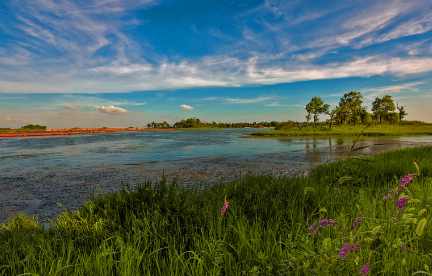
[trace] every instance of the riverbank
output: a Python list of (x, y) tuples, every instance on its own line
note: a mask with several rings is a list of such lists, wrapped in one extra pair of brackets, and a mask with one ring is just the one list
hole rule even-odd
[[(61, 206), (62, 213), (45, 228), (35, 220), (26, 216), (16, 216), (10, 219), (8, 225), (1, 226), (0, 243), (0, 275), (14, 275), (29, 273), (44, 275), (81, 275), (85, 274), (108, 275), (259, 275), (295, 274), (302, 275), (359, 275), (362, 268), (370, 264), (370, 274), (381, 273), (388, 275), (410, 275), (418, 271), (428, 271), (432, 264), (429, 257), (432, 249), (431, 205), (432, 183), (432, 146), (387, 152), (365, 160), (352, 159), (316, 166), (306, 175), (287, 177), (249, 175), (241, 179), (201, 186), (191, 185), (186, 187), (170, 181), (148, 182), (133, 188), (124, 187), (120, 192), (97, 196), (74, 212), (68, 212)], [(412, 161), (418, 162), (420, 174), (405, 186), (410, 190), (384, 200), (391, 188), (400, 186), (396, 179), (417, 171)], [(394, 214), (396, 198), (409, 196), (409, 200)], [(221, 208), (224, 204), (224, 197), (229, 203), (221, 215)]]
[(407, 136), (428, 135), (432, 135), (432, 125), (392, 125), (394, 126), (386, 125), (372, 125), (366, 128), (364, 125), (343, 126), (333, 125), (331, 129), (327, 126), (311, 126), (307, 127), (293, 127), (281, 130), (261, 131), (250, 134), (253, 136), (273, 137), (294, 136), (358, 136), (361, 132), (363, 136), (381, 136), (388, 137)]
[(115, 132), (134, 131), (152, 130), (163, 131), (171, 131), (175, 128), (136, 128), (63, 128), (40, 130), (20, 129), (8, 130), (4, 130), (0, 131), (0, 138), (15, 138), (22, 137), (29, 138), (33, 137), (60, 136), (65, 136), (81, 134), (86, 134), (109, 133)]

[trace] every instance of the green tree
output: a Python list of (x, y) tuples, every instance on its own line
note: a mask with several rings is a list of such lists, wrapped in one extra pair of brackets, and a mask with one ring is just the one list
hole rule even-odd
[(360, 105), (364, 102), (361, 100), (363, 97), (360, 92), (350, 91), (352, 92), (347, 93), (346, 92), (340, 100), (339, 105), (339, 106), (342, 110), (343, 115), (347, 115), (347, 117), (349, 121), (349, 123), (353, 123), (351, 119), (361, 115), (362, 111), (362, 106)]
[(387, 121), (392, 125), (397, 123), (399, 120), (399, 114), (395, 112), (390, 112), (384, 115), (384, 116), (386, 120)]
[(403, 106), (399, 107), (397, 102), (397, 108), (399, 112), (398, 111), (399, 115), (399, 122), (401, 123), (403, 118), (407, 115), (409, 114), (405, 111)]
[(362, 122), (364, 123), (368, 123), (372, 122), (372, 117), (370, 113), (366, 112), (363, 117)]
[(331, 111), (329, 111), (327, 112), (328, 116), (329, 114), (331, 118), (330, 119), (330, 124), (329, 129), (333, 128), (332, 127), (333, 122), (334, 118), (334, 117), (338, 112), (338, 110), (339, 112), (338, 107), (333, 108)]
[(385, 95), (382, 99), (378, 98), (376, 98), (374, 102), (372, 104), (372, 111), (377, 120), (379, 119), (380, 123), (382, 123), (382, 117), (395, 110), (395, 106), (393, 101), (389, 95)]
[(305, 117), (307, 121), (307, 126), (305, 127), (308, 127), (309, 122), (311, 118), (312, 118), (310, 113), (308, 113)]
[(328, 110), (330, 106), (328, 104), (324, 104), (324, 101), (319, 97), (316, 96), (312, 98), (310, 103), (305, 107), (306, 111), (310, 114), (308, 115), (312, 114), (310, 113), (314, 114), (314, 123), (315, 125), (318, 121), (318, 114), (324, 114), (328, 113)]

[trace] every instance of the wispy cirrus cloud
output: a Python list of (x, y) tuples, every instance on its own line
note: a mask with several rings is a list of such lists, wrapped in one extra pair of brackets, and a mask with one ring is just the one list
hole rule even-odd
[(266, 104), (266, 106), (272, 106), (276, 107), (281, 106), (295, 106), (304, 107), (304, 105), (293, 105), (281, 104), (278, 102), (273, 102), (269, 104)]
[[(145, 20), (133, 16), (134, 9), (144, 9), (157, 5), (158, 1), (88, 1), (82, 4), (72, 0), (48, 1), (38, 0), (27, 2), (18, 0), (5, 2), (12, 17), (0, 24), (4, 31), (17, 40), (7, 40), (8, 46), (0, 55), (0, 64), (11, 65), (15, 68), (0, 68), (0, 93), (102, 93), (177, 89), (199, 87), (232, 87), (275, 84), (322, 79), (392, 75), (422, 74), (432, 72), (430, 53), (420, 57), (410, 50), (411, 57), (401, 56), (391, 51), (381, 52), (373, 51), (366, 54), (355, 50), (370, 45), (425, 33), (432, 29), (432, 2), (421, 0), (407, 2), (393, 1), (356, 1), (332, 3), (322, 10), (309, 8), (308, 3), (295, 3), (283, 1), (265, 1), (262, 5), (239, 14), (242, 19), (232, 21), (234, 29), (243, 34), (237, 37), (225, 30), (209, 27), (208, 36), (217, 35), (223, 43), (216, 50), (192, 58), (181, 55), (171, 58), (165, 53), (155, 53), (157, 46), (149, 44), (143, 36), (134, 36), (127, 30), (147, 24)], [(315, 62), (321, 58), (344, 47), (352, 48), (350, 53), (336, 60)], [(426, 41), (423, 49), (428, 49), (430, 42)], [(249, 20), (251, 15), (254, 19), (254, 24)], [(261, 28), (252, 28), (259, 23)], [(404, 48), (397, 44), (396, 49)]]
[(426, 83), (423, 81), (419, 81), (417, 82), (410, 82), (408, 83), (395, 85), (387, 86), (372, 88), (368, 88), (364, 90), (365, 98), (370, 100), (374, 100), (377, 97), (385, 94), (398, 93), (402, 90), (407, 90), (416, 91), (419, 89), (415, 88), (417, 86)]
[(261, 103), (274, 98), (275, 97), (269, 96), (267, 97), (261, 96), (260, 97), (247, 99), (235, 98), (226, 98), (224, 99), (226, 103), (241, 104), (242, 104)]

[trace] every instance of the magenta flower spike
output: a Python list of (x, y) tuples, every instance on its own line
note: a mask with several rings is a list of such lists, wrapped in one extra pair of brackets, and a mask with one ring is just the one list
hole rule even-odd
[(225, 197), (224, 204), (221, 209), (221, 215), (223, 215), (226, 211), (228, 208), (229, 202), (226, 201), (227, 194)]
[(367, 276), (369, 272), (370, 268), (371, 265), (368, 263), (366, 263), (361, 270), (361, 272), (360, 270), (362, 276)]
[(398, 180), (399, 183), (403, 183), (399, 186), (406, 186), (406, 184), (407, 184), (411, 181), (413, 180), (413, 174), (409, 174)]

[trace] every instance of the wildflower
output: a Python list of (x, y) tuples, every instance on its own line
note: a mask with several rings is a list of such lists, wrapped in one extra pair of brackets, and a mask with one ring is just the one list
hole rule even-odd
[(341, 248), (339, 253), (340, 259), (344, 259), (348, 253), (349, 253), (351, 249), (349, 243), (345, 243), (345, 245)]
[(406, 184), (407, 184), (411, 181), (413, 180), (413, 174), (409, 174), (398, 180), (399, 183), (403, 183), (399, 186), (406, 186)]
[(398, 211), (398, 213), (401, 213), (403, 208), (404, 208), (406, 204), (408, 201), (409, 200), (405, 197), (402, 197), (397, 200), (396, 199), (394, 211)]
[(354, 244), (352, 246), (348, 243), (344, 243), (346, 244), (341, 248), (339, 253), (340, 259), (344, 259), (350, 251), (352, 251), (356, 252), (358, 249), (358, 243), (357, 245), (355, 241)]
[(309, 234), (314, 235), (315, 235), (317, 230), (322, 227), (333, 226), (337, 224), (338, 224), (338, 222), (333, 220), (334, 219), (323, 219), (318, 221), (318, 224), (314, 223), (308, 228)]
[(409, 252), (414, 253), (414, 251), (413, 250), (409, 248), (404, 248), (401, 244), (400, 249), (403, 250), (405, 252)]
[(353, 231), (359, 228), (362, 220), (362, 217), (360, 216), (358, 217), (357, 217), (354, 223), (353, 230)]
[(360, 270), (362, 276), (364, 276), (368, 275), (370, 268), (371, 265), (368, 263), (366, 263), (361, 270), (361, 272)]
[(230, 203), (226, 201), (226, 197), (228, 196), (225, 196), (224, 204), (221, 209), (221, 215), (223, 215), (226, 211), (228, 208), (228, 204)]

